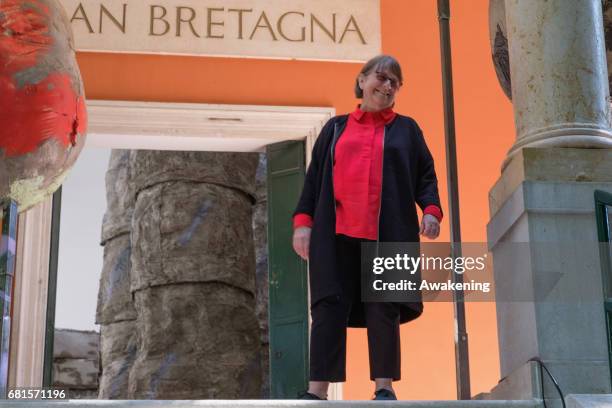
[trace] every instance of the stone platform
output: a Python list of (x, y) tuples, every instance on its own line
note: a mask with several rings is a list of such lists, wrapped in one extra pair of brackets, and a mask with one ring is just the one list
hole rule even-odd
[(53, 402), (45, 401), (6, 401), (0, 401), (0, 408), (7, 407), (32, 408), (164, 408), (285, 408), (311, 407), (324, 408), (330, 407), (339, 408), (364, 408), (387, 407), (431, 408), (539, 408), (543, 406), (540, 400), (516, 400), (512, 401), (494, 400), (448, 401), (318, 401), (294, 400), (185, 400), (163, 401), (159, 400), (151, 401), (144, 400), (132, 401), (110, 400), (58, 400)]

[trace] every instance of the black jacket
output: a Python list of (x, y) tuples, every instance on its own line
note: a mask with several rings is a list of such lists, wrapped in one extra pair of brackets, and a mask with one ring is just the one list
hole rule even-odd
[[(381, 205), (379, 223), (379, 242), (419, 242), (419, 223), (415, 203), (423, 209), (432, 204), (441, 208), (433, 159), (427, 147), (421, 130), (414, 119), (406, 116), (398, 115), (385, 127), (383, 146), (383, 167)], [(335, 204), (332, 173), (334, 156), (333, 150), (347, 123), (348, 115), (341, 115), (331, 119), (324, 125), (313, 149), (311, 162), (307, 171), (303, 190), (294, 214), (301, 213), (309, 214), (314, 218), (310, 242), (309, 261), (311, 305), (326, 297), (341, 294), (341, 288), (336, 274), (335, 246)], [(421, 302), (400, 303), (400, 323), (416, 319), (422, 312), (423, 306)], [(361, 307), (353, 307), (349, 321), (349, 327), (365, 327), (365, 318)]]

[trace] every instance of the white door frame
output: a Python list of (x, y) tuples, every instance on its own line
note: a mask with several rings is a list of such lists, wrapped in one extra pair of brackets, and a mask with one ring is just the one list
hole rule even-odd
[[(335, 113), (335, 108), (320, 107), (238, 105), (91, 100), (87, 102), (88, 114), (88, 133), (86, 147), (100, 147), (120, 149), (263, 152), (266, 145), (288, 140), (304, 140), (306, 144), (306, 165), (310, 162), (312, 147), (322, 127)], [(18, 260), (15, 277), (16, 290), (13, 303), (20, 306), (13, 311), (13, 331), (11, 341), (11, 367), (8, 381), (11, 387), (42, 387), (42, 367), (45, 333), (45, 327), (40, 321), (46, 314), (46, 302), (48, 267), (48, 251), (50, 236), (51, 206), (47, 202), (21, 215), (31, 228), (22, 228), (18, 237), (19, 255), (22, 259), (40, 259), (35, 265)], [(335, 383), (330, 388), (330, 399), (342, 399), (342, 383)], [(41, 277), (35, 282), (24, 278), (35, 274)], [(41, 253), (41, 248), (47, 248), (47, 253)]]
[(89, 125), (87, 146), (130, 149), (225, 151), (250, 152), (263, 151), (268, 144), (289, 140), (306, 140), (306, 150), (309, 156), (315, 139), (325, 122), (335, 114), (335, 108), (272, 106), (244, 105), (226, 105), (93, 100), (88, 102)]

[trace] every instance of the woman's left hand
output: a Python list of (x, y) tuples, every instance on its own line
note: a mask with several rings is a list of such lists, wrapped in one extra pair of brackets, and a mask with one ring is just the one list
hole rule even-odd
[(434, 216), (430, 214), (424, 214), (422, 219), (419, 233), (424, 236), (430, 239), (434, 239), (437, 238), (440, 232), (440, 225), (438, 219)]

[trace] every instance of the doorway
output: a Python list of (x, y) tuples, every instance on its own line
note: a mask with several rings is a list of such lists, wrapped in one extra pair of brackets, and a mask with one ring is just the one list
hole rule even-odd
[[(294, 173), (299, 176), (309, 159), (309, 154), (321, 127), (334, 113), (333, 109), (323, 108), (248, 106), (105, 101), (90, 101), (88, 106), (90, 119), (88, 146), (95, 148), (118, 149), (136, 149), (262, 152), (266, 149), (285, 161), (287, 151), (299, 158)], [(300, 341), (304, 352), (289, 354), (283, 352), (283, 344), (295, 344), (295, 339), (282, 331), (287, 329), (287, 316), (277, 314), (275, 310), (287, 311), (292, 308), (279, 307), (280, 303), (273, 306), (270, 313), (271, 325), (278, 328), (278, 336), (272, 328), (271, 333), (272, 390), (270, 396), (277, 397), (289, 396), (304, 378), (303, 370), (295, 370), (296, 364), (307, 361), (307, 331)], [(275, 261), (276, 270), (283, 272), (288, 271), (282, 264), (285, 254)], [(304, 305), (308, 304), (306, 296), (302, 296), (296, 308), (304, 311)], [(307, 286), (304, 280), (293, 285), (296, 290), (305, 290)], [(36, 244), (31, 237), (23, 237), (25, 246)], [(289, 368), (300, 375), (291, 377), (283, 373)], [(18, 342), (16, 354), (21, 350), (26, 351), (27, 347), (18, 347), (21, 343), (18, 336), (14, 341)], [(43, 224), (50, 216), (50, 212), (43, 213), (40, 217)], [(308, 322), (303, 320), (298, 326), (308, 328)], [(340, 397), (340, 388), (336, 386), (336, 398)], [(43, 304), (27, 306), (41, 309)], [(38, 335), (40, 342), (44, 342), (44, 336)], [(290, 223), (279, 221), (278, 226)], [(277, 279), (272, 279), (272, 284), (278, 284)], [(299, 182), (288, 183), (297, 186)], [(38, 239), (45, 239), (44, 233)], [(24, 271), (18, 271), (23, 277)], [(305, 265), (298, 266), (305, 270)], [(282, 170), (280, 179), (284, 178)]]

